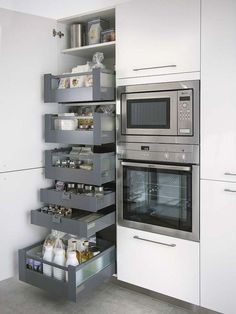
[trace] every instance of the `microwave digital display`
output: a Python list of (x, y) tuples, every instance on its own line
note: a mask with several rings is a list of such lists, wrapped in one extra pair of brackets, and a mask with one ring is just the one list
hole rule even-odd
[(127, 101), (127, 128), (144, 129), (170, 129), (170, 98), (156, 98), (154, 99), (136, 99)]

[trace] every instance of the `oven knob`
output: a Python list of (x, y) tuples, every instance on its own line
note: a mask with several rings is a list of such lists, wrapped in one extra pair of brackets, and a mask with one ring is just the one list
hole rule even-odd
[(186, 160), (186, 156), (184, 152), (182, 155), (182, 160), (185, 161)]
[(169, 157), (169, 153), (167, 152), (164, 153), (164, 157), (167, 161)]

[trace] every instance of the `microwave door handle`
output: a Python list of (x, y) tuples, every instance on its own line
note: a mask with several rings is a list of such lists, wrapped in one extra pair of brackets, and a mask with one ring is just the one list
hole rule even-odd
[(186, 171), (190, 172), (191, 171), (191, 167), (183, 166), (164, 165), (156, 164), (150, 164), (127, 162), (121, 162), (121, 165), (126, 166), (136, 167), (151, 168), (158, 169), (169, 170)]

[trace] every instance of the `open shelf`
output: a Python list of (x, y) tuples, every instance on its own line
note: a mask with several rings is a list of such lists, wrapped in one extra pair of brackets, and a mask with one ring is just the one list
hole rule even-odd
[(92, 58), (94, 54), (95, 53), (99, 51), (99, 52), (103, 52), (106, 59), (109, 58), (114, 57), (115, 53), (115, 41), (110, 41), (112, 42), (99, 43), (99, 44), (84, 46), (76, 48), (71, 48), (62, 50), (61, 52), (65, 54), (68, 54), (81, 57)]

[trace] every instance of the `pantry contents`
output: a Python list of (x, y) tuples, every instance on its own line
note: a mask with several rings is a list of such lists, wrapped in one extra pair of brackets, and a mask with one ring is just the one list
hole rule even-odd
[[(68, 183), (60, 181), (56, 181), (55, 186), (56, 187), (54, 187), (56, 191), (60, 191), (69, 192), (75, 194), (79, 194), (83, 195), (99, 197), (103, 197), (105, 192), (111, 192), (112, 190), (108, 188), (105, 188), (105, 191), (103, 186), (99, 186), (87, 185), (79, 183), (78, 184), (74, 183)], [(58, 188), (58, 184), (60, 188), (59, 190)]]
[(52, 205), (47, 205), (49, 206), (44, 205), (41, 209), (40, 208), (41, 212), (46, 213), (52, 215), (66, 217), (71, 217), (72, 213), (72, 209), (70, 208), (66, 208), (62, 206)]
[(114, 29), (110, 29), (108, 30), (102, 31), (101, 34), (101, 41), (102, 43), (106, 42), (115, 41), (115, 31)]
[(58, 116), (55, 120), (54, 118), (54, 129), (57, 130), (76, 130), (78, 127), (78, 120), (75, 114), (73, 113), (65, 113), (61, 114), (58, 114)]
[[(42, 247), (42, 252), (38, 251), (36, 253), (37, 257), (41, 260), (41, 258), (45, 261), (47, 261), (64, 267), (68, 267), (69, 265), (76, 266), (89, 260), (101, 252), (101, 250), (96, 244), (96, 235), (88, 239), (84, 238), (80, 238), (74, 235), (68, 234), (54, 230), (53, 229), (51, 233), (47, 236)], [(68, 272), (62, 268), (56, 267), (31, 258), (27, 258), (26, 263), (27, 268), (44, 274), (44, 275), (49, 277), (53, 277), (58, 280), (63, 281), (65, 280), (68, 281)]]
[(101, 42), (101, 32), (104, 30), (109, 28), (109, 23), (102, 19), (98, 18), (88, 22), (88, 28), (87, 39), (88, 45), (97, 44)]
[[(101, 52), (96, 52), (93, 56), (92, 61), (88, 60), (85, 64), (79, 65), (76, 66), (72, 68), (71, 73), (69, 72), (63, 74), (63, 77), (60, 78), (58, 84), (58, 89), (76, 88), (87, 87), (92, 87), (93, 85), (93, 79), (92, 70), (95, 69), (105, 69), (105, 65), (102, 63), (104, 60), (104, 54)], [(74, 72), (75, 76), (71, 76)], [(69, 73), (70, 76), (66, 77)]]
[(98, 17), (97, 18), (92, 20), (88, 21), (87, 25), (80, 23), (72, 24), (70, 27), (71, 42), (70, 44), (71, 48), (75, 48), (80, 47), (86, 45), (92, 45), (116, 40), (115, 39), (115, 30), (110, 27), (114, 26), (112, 25), (107, 21)]
[[(54, 155), (52, 160), (54, 168), (55, 167), (70, 168), (74, 169), (78, 169), (89, 170), (87, 171), (93, 170), (93, 160), (94, 154), (91, 147), (72, 147), (70, 152), (60, 153)], [(59, 183), (59, 185), (56, 190), (60, 190), (63, 188), (62, 183)]]
[(73, 24), (70, 26), (71, 42), (71, 48), (74, 48), (83, 46), (84, 42), (84, 25), (79, 23), (75, 24)]

